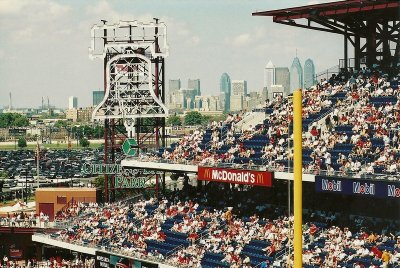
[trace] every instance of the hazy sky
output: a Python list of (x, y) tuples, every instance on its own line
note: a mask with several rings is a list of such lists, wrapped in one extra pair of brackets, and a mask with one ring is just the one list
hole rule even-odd
[(90, 30), (93, 24), (98, 24), (102, 18), (114, 23), (120, 20), (138, 20), (149, 23), (153, 17), (158, 17), (167, 24), (170, 54), (166, 61), (166, 80), (180, 78), (185, 88), (188, 78), (200, 78), (202, 92), (207, 95), (216, 94), (219, 89), (219, 78), (223, 72), (227, 72), (232, 79), (246, 79), (250, 91), (260, 90), (263, 85), (263, 68), (270, 59), (277, 66), (290, 66), (297, 49), (298, 56), (303, 65), (307, 58), (313, 58), (317, 72), (338, 64), (338, 58), (342, 58), (343, 41), (340, 36), (287, 26), (272, 23), (272, 17), (251, 17), (252, 12), (297, 6), (328, 1), (290, 0), (121, 0), (100, 1), (88, 0), (83, 1), (61, 0), (0, 0), (0, 107), (8, 105), (8, 93), (12, 93), (14, 107), (36, 107), (40, 105), (42, 96), (50, 98), (50, 103), (59, 107), (68, 107), (68, 96), (78, 96), (78, 105), (82, 107), (91, 105), (91, 91), (102, 88), (102, 60), (90, 60), (88, 56), (88, 48), (90, 44)]

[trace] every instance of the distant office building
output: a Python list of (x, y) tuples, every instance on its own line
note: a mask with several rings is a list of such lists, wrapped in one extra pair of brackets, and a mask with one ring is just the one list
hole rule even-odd
[(74, 96), (70, 96), (69, 99), (68, 109), (74, 109), (75, 107), (75, 110), (78, 106), (78, 98)]
[(244, 96), (247, 95), (247, 81), (245, 80), (232, 80), (231, 83), (231, 95), (240, 95)]
[(177, 79), (173, 80), (169, 80), (168, 96), (167, 100), (168, 104), (173, 105), (174, 101), (174, 97), (173, 97), (175, 93), (179, 91), (181, 87), (181, 83), (180, 79)]
[(71, 121), (76, 122), (78, 117), (78, 115), (77, 108), (73, 108), (69, 109), (65, 111), (66, 119), (73, 120)]
[(264, 100), (268, 99), (268, 91), (266, 87), (264, 87), (261, 92), (261, 101), (266, 101)]
[(195, 100), (194, 109), (201, 112), (208, 112), (212, 111), (213, 112), (220, 111), (222, 112), (221, 102), (220, 100), (220, 96), (195, 96)]
[(230, 103), (231, 111), (238, 111), (243, 110), (243, 103), (247, 95), (247, 81), (243, 80), (232, 80), (231, 85), (231, 92)]
[(273, 100), (277, 98), (278, 97), (282, 97), (286, 96), (286, 92), (284, 91), (284, 87), (281, 85), (272, 85), (270, 89), (269, 91), (268, 89), (268, 99)]
[(243, 110), (251, 111), (252, 110), (255, 108), (261, 108), (265, 100), (266, 99), (262, 97), (263, 91), (259, 92), (252, 91), (254, 92), (250, 92), (244, 99), (243, 97)]
[(276, 68), (275, 69), (275, 85), (281, 85), (283, 88), (285, 93), (287, 93), (284, 95), (288, 95), (290, 91), (290, 75), (289, 68), (285, 67), (278, 67)]
[(173, 80), (169, 80), (169, 91), (171, 92), (178, 91), (181, 87), (181, 83), (180, 79), (177, 79)]
[(90, 122), (92, 118), (92, 114), (94, 109), (94, 107), (88, 107), (84, 108), (74, 108), (66, 110), (66, 119), (69, 119), (73, 121), (74, 122)]
[(173, 98), (173, 102), (169, 105), (173, 109), (190, 109), (194, 108), (195, 104), (196, 90), (194, 89), (181, 89), (176, 92), (175, 91), (172, 96)]
[(100, 90), (96, 91), (93, 91), (92, 94), (93, 100), (92, 105), (95, 106), (96, 106), (103, 100), (104, 96), (104, 91)]
[(311, 59), (307, 59), (305, 62), (304, 67), (304, 88), (307, 89), (315, 85), (316, 84), (315, 77), (315, 67), (313, 62)]
[(194, 107), (194, 109), (199, 110), (202, 108), (203, 103), (202, 96), (195, 96)]
[(265, 88), (270, 89), (272, 85), (275, 85), (275, 67), (271, 61), (269, 61), (265, 67), (264, 70), (264, 87), (267, 87)]
[(295, 57), (291, 66), (290, 73), (290, 90), (289, 94), (293, 92), (295, 90), (304, 88), (303, 87), (303, 70), (299, 59), (297, 58), (299, 57)]
[(188, 79), (188, 84), (187, 88), (190, 89), (195, 89), (195, 94), (197, 95), (201, 95), (200, 83), (200, 79)]
[(221, 97), (220, 98), (222, 108), (223, 106), (224, 111), (228, 111), (230, 110), (230, 106), (231, 86), (231, 80), (228, 74), (227, 73), (223, 73), (221, 76), (220, 81), (220, 92)]

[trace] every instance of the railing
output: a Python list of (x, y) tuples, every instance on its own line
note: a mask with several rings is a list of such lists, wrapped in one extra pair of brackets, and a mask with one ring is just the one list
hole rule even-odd
[[(62, 220), (56, 221), (54, 221), (54, 228), (59, 229), (64, 229), (72, 225), (72, 222), (78, 219), (80, 219), (86, 216), (92, 212), (88, 211), (87, 212), (81, 213), (78, 214), (77, 217), (73, 217)], [(119, 201), (122, 204), (126, 203), (130, 203), (135, 202), (143, 196), (142, 194), (136, 194), (138, 195), (131, 196)], [(111, 207), (106, 205), (102, 208), (106, 208)]]
[[(275, 255), (274, 261), (283, 261), (283, 258), (284, 256), (289, 254), (289, 252), (294, 252), (294, 246), (293, 241), (290, 236), (290, 232), (289, 230), (288, 235), (289, 233), (288, 242), (290, 241), (290, 247), (287, 247), (286, 244), (280, 253)], [(303, 246), (309, 243), (310, 241), (310, 237), (306, 237), (308, 238), (304, 239)], [(263, 262), (259, 262), (254, 268), (259, 268)], [(320, 229), (322, 230), (318, 230), (317, 234), (318, 234), (324, 231), (324, 229)], [(293, 223), (290, 224), (293, 225)], [(290, 257), (289, 255), (288, 257)]]
[(254, 119), (258, 114), (258, 112), (253, 112), (252, 110), (251, 114), (246, 115), (248, 116), (243, 117), (241, 121), (240, 121), (235, 125), (236, 129), (240, 128), (240, 130), (242, 130), (244, 125), (248, 123), (250, 121)]
[[(137, 220), (132, 223), (137, 227), (140, 227), (143, 219), (137, 219)], [(151, 216), (155, 214), (158, 210), (158, 208), (157, 208), (153, 210), (151, 214), (148, 214), (148, 216)]]
[(81, 241), (63, 241), (65, 240), (58, 238), (60, 237), (53, 237), (48, 234), (36, 233), (35, 234), (35, 235), (40, 236), (62, 242), (68, 243), (73, 245), (87, 247), (111, 254), (118, 254), (128, 258), (132, 257), (138, 260), (155, 262), (158, 263), (165, 261), (165, 260), (155, 256), (151, 256), (145, 255), (139, 252), (132, 252), (128, 253), (123, 251), (121, 248), (117, 249), (111, 248), (99, 247), (89, 243), (85, 243)]
[[(167, 252), (165, 259), (168, 261), (168, 259), (171, 260), (171, 259), (179, 250), (184, 248), (184, 245), (180, 245)], [(209, 237), (208, 228), (204, 228), (206, 229), (204, 230), (199, 233), (199, 237), (192, 243), (194, 244), (198, 244), (199, 241), (205, 237)], [(222, 230), (225, 225), (226, 227), (226, 222), (222, 225), (220, 225), (220, 226)], [(219, 220), (221, 221), (220, 218)]]
[[(400, 181), (400, 175), (394, 174), (390, 174), (380, 173), (370, 174), (351, 172), (329, 171), (320, 169), (322, 170), (303, 171), (303, 174), (320, 175), (334, 177), (350, 177), (363, 179), (370, 180), (379, 180)], [(201, 166), (210, 167), (216, 167), (229, 168), (251, 170), (259, 171), (282, 172), (293, 173), (293, 168), (281, 167), (272, 166), (265, 158), (265, 162), (260, 165), (252, 164), (253, 165), (230, 163), (226, 162), (222, 163), (216, 163), (215, 165), (203, 164)], [(201, 165), (199, 161), (188, 160), (184, 159), (177, 161), (172, 160), (168, 159), (152, 158), (147, 159), (143, 157), (130, 157), (126, 159), (135, 160), (141, 162), (150, 162), (170, 164), (179, 164), (197, 166)]]
[(5, 227), (24, 228), (48, 228), (40, 225), (39, 217), (29, 218), (29, 217), (26, 219), (15, 219), (15, 221), (12, 221), (11, 218), (5, 217), (1, 217), (0, 215), (0, 227)]
[(319, 80), (324, 78), (328, 80), (332, 74), (338, 74), (339, 72), (339, 65), (335, 65), (335, 66), (329, 68), (322, 72), (316, 74), (315, 77), (316, 81), (318, 82)]

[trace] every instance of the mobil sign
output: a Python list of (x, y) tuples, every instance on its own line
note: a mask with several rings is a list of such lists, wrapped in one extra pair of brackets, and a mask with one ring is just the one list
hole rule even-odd
[(315, 188), (317, 192), (325, 192), (340, 193), (346, 195), (369, 196), (383, 198), (400, 198), (400, 182), (393, 182), (378, 180), (365, 180), (350, 178), (343, 178), (323, 176), (315, 176)]
[(198, 180), (211, 181), (230, 183), (239, 184), (243, 184), (257, 186), (271, 187), (272, 185), (273, 173), (264, 171), (243, 170), (222, 168), (210, 167), (204, 167), (198, 166)]
[(387, 186), (387, 191), (388, 197), (400, 198), (400, 186), (398, 183), (397, 185), (392, 183), (389, 183)]

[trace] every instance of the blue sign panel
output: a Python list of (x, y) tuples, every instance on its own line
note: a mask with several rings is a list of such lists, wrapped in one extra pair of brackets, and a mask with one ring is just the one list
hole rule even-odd
[(355, 179), (335, 177), (321, 176), (315, 176), (315, 188), (317, 192), (326, 192), (337, 193), (347, 195), (366, 196), (382, 198), (400, 198), (400, 182), (395, 182), (375, 180), (369, 180)]

